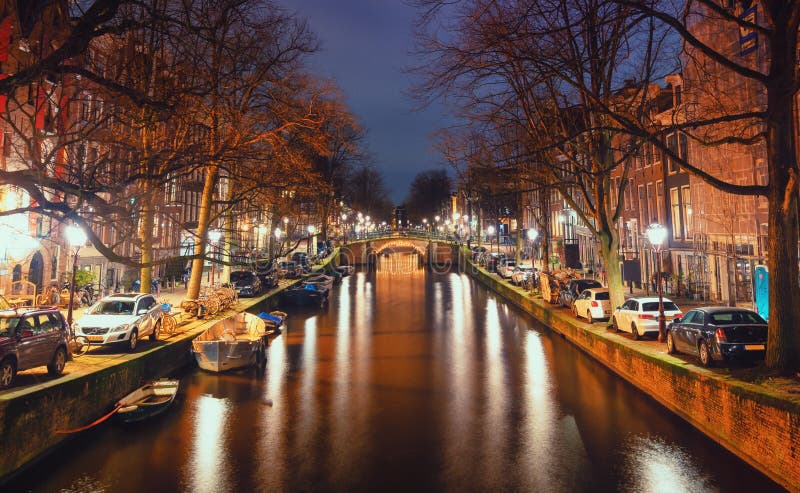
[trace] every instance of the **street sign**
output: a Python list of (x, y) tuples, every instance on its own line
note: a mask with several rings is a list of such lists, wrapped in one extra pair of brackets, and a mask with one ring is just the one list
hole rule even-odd
[(769, 290), (768, 286), (769, 276), (767, 267), (763, 265), (757, 265), (754, 270), (754, 294), (756, 310), (764, 319), (768, 319), (769, 315)]

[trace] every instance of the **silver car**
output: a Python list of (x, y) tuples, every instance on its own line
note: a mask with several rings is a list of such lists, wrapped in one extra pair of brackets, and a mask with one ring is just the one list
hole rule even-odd
[(140, 338), (149, 336), (151, 341), (157, 340), (161, 322), (161, 306), (151, 294), (133, 293), (109, 295), (87, 309), (85, 315), (73, 323), (76, 335), (84, 335), (91, 345), (124, 344), (129, 351), (134, 351)]

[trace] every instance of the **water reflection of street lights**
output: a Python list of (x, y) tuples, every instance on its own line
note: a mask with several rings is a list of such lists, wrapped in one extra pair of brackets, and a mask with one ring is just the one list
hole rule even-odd
[(659, 334), (658, 339), (660, 343), (666, 341), (666, 327), (663, 300), (661, 264), (661, 255), (662, 247), (666, 239), (667, 231), (665, 227), (657, 223), (653, 223), (648, 228), (646, 232), (653, 251), (656, 255), (657, 269), (658, 296), (659, 300), (659, 313), (658, 317), (659, 327)]
[(75, 288), (77, 264), (80, 248), (87, 242), (87, 236), (84, 230), (78, 226), (73, 225), (65, 227), (65, 235), (68, 242), (75, 250), (73, 259), (71, 283), (70, 284), (70, 292), (67, 319), (68, 327), (72, 328), (73, 318), (73, 308)]
[(486, 235), (489, 237), (490, 241), (490, 250), (489, 248), (490, 253), (492, 252), (492, 248), (493, 236), (495, 232), (495, 228), (492, 226), (488, 226), (486, 230)]

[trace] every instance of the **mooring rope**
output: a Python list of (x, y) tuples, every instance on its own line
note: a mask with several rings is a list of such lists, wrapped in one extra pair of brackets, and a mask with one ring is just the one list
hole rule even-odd
[(59, 434), (70, 434), (75, 433), (86, 430), (95, 426), (103, 422), (109, 418), (126, 404), (118, 404), (112, 411), (91, 423), (87, 425), (82, 427), (69, 430), (58, 430), (54, 433)]

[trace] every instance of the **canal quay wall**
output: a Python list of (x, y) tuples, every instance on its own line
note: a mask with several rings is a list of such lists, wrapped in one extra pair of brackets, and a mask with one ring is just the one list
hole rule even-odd
[(571, 342), (718, 443), (790, 491), (800, 491), (800, 396), (782, 395), (761, 386), (737, 380), (690, 363), (666, 353), (666, 345), (659, 345), (658, 349), (650, 348), (606, 329), (605, 324), (589, 324), (577, 320), (566, 310), (558, 309), (541, 299), (534, 299), (523, 289), (514, 287), (474, 264), (463, 254), (460, 261), (461, 269), (502, 297)]
[[(91, 352), (78, 360), (82, 362), (108, 357), (82, 371), (71, 370), (72, 362), (68, 363), (64, 376), (42, 383), (8, 390), (0, 395), (0, 486), (37, 459), (55, 450), (70, 435), (58, 434), (57, 430), (69, 430), (84, 426), (96, 420), (111, 410), (117, 401), (147, 381), (168, 375), (193, 362), (190, 341), (222, 317), (213, 319), (193, 320), (181, 326), (178, 333), (157, 343), (143, 341), (136, 353), (111, 353), (95, 356)], [(279, 293), (301, 280), (285, 283), (261, 297), (239, 301), (235, 309), (222, 313), (223, 317), (239, 311), (260, 311), (274, 305)], [(323, 269), (338, 257), (337, 252), (316, 269)]]

